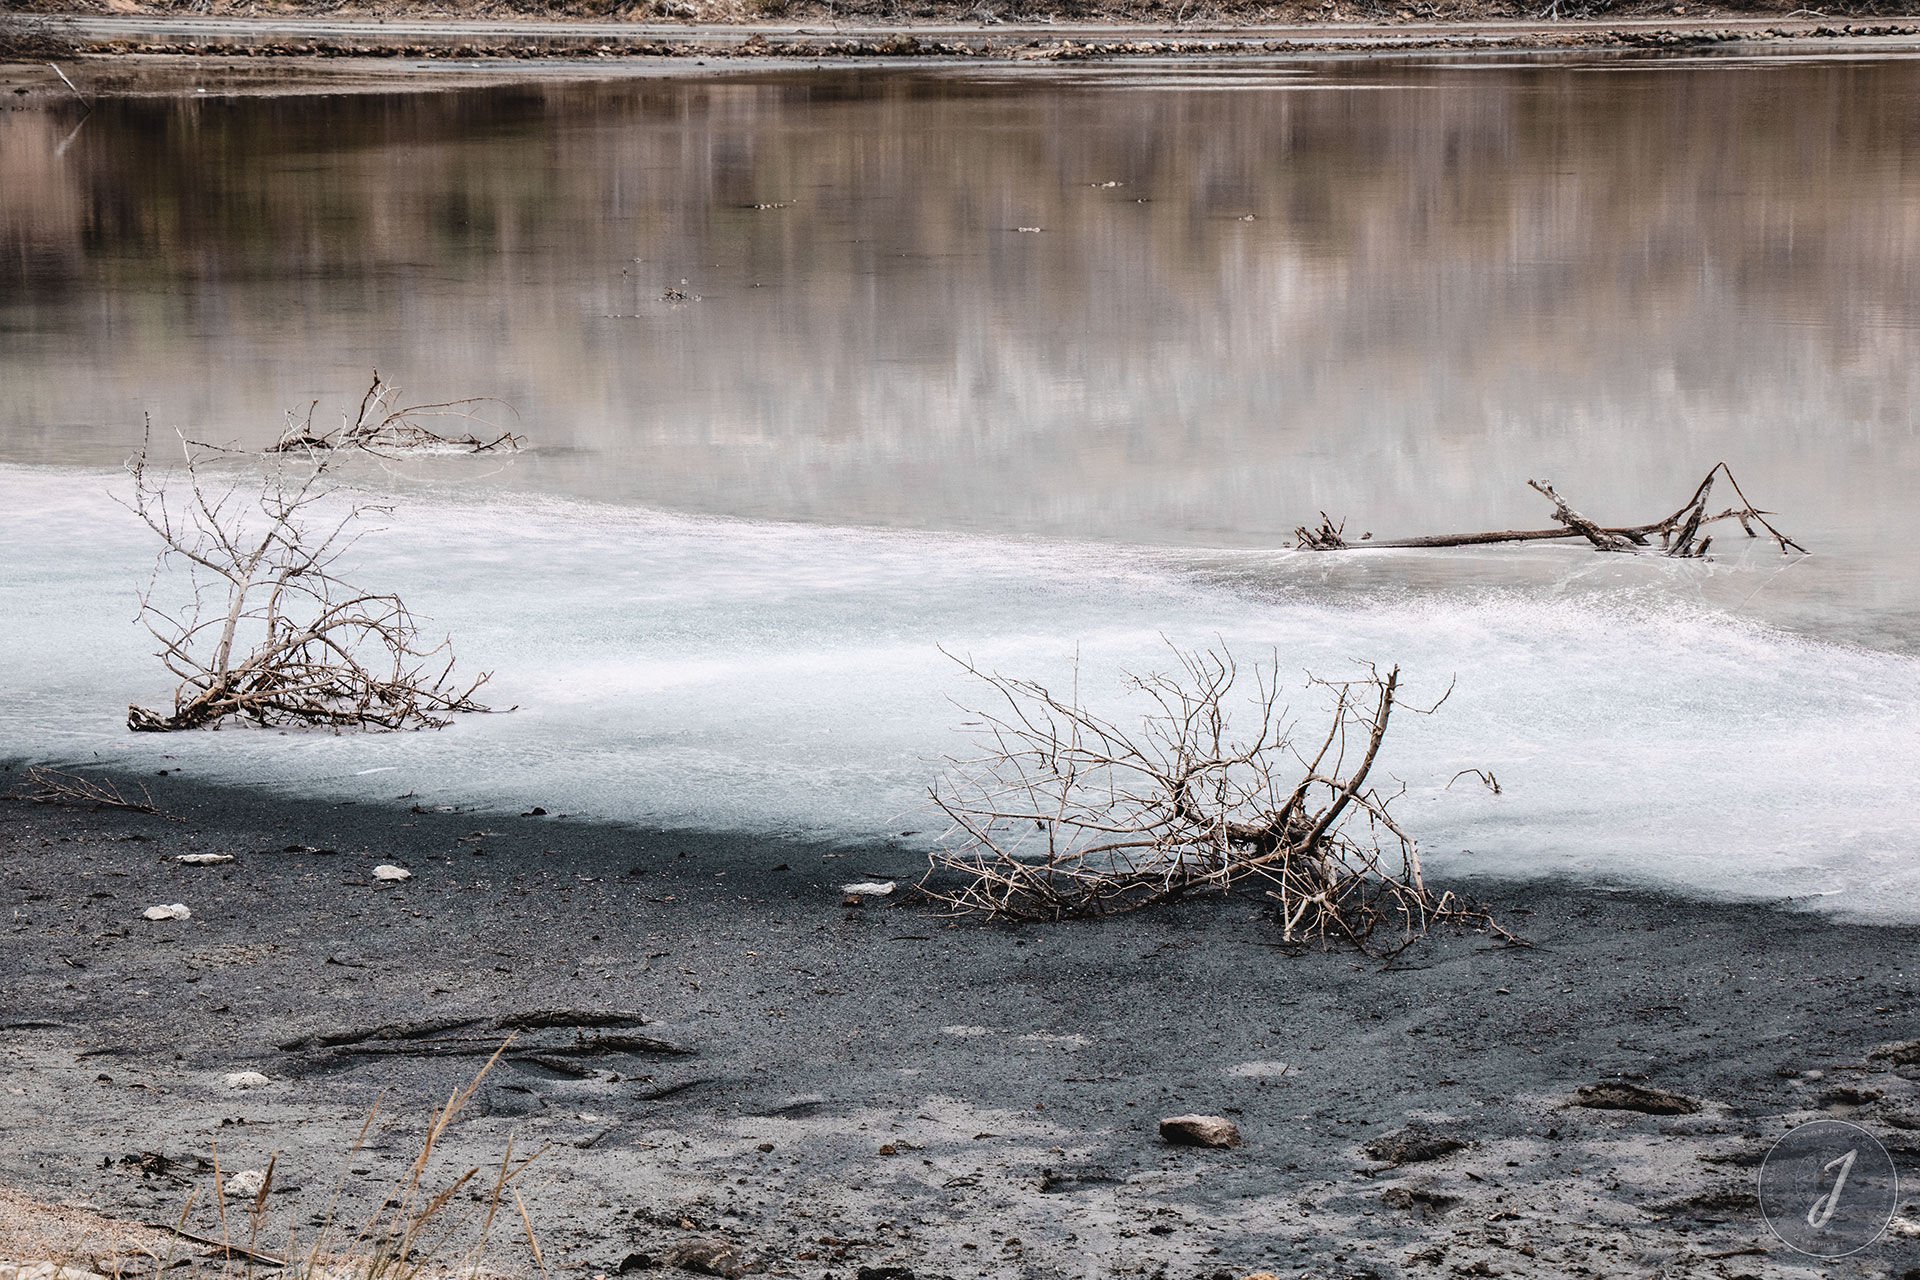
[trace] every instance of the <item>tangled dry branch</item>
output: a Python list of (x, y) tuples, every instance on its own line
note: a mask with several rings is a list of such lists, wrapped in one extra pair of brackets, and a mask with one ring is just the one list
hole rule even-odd
[[(305, 453), (344, 449), (359, 449), (378, 454), (444, 451), (475, 453), (516, 451), (525, 438), (487, 418), (488, 411), (519, 417), (509, 404), (489, 398), (472, 398), (446, 402), (401, 406), (398, 389), (376, 371), (357, 408), (334, 430), (316, 431), (312, 420), (319, 401), (312, 402), (303, 418), (290, 410), (282, 437), (266, 451), (273, 453)], [(477, 425), (482, 430), (448, 434), (428, 424), (443, 419)]]
[(28, 789), (23, 798), (34, 803), (100, 808), (120, 808), (155, 816), (168, 817), (153, 802), (151, 794), (143, 785), (138, 788), (138, 799), (125, 794), (108, 779), (95, 780), (40, 766), (29, 766), (27, 770)]
[[(1175, 652), (1176, 671), (1127, 678), (1149, 707), (1135, 730), (1094, 713), (1074, 693), (1062, 698), (1038, 683), (992, 674), (955, 659), (994, 692), (993, 709), (977, 712), (979, 752), (953, 761), (930, 797), (950, 823), (921, 888), (956, 914), (1046, 920), (1129, 911), (1203, 892), (1258, 891), (1271, 901), (1286, 942), (1343, 941), (1370, 952), (1395, 951), (1444, 918), (1492, 925), (1484, 911), (1451, 894), (1435, 894), (1423, 881), (1417, 846), (1388, 812), (1392, 798), (1369, 782), (1399, 697), (1399, 668), (1342, 682), (1310, 681), (1333, 698), (1329, 724), (1309, 750), (1296, 746), (1274, 668), (1256, 666), (1249, 695), (1232, 654), (1222, 648)], [(1248, 703), (1251, 734), (1236, 734), (1228, 706), (1239, 686)]]
[[(472, 697), (489, 676), (458, 684), (449, 640), (428, 644), (406, 605), (396, 595), (363, 591), (337, 577), (332, 566), (354, 541), (363, 508), (351, 505), (322, 521), (319, 504), (331, 494), (327, 455), (312, 453), (270, 471), (257, 493), (210, 493), (188, 449), (182, 471), (155, 475), (144, 447), (130, 465), (135, 491), (129, 506), (163, 541), (152, 578), (140, 596), (140, 620), (159, 643), (158, 655), (179, 683), (170, 714), (130, 705), (128, 727), (146, 731), (189, 729), (236, 716), (260, 725), (297, 724), (394, 729), (443, 726), (454, 712), (485, 711)], [(167, 569), (184, 565), (188, 584), (183, 603), (162, 602)]]
[[(1766, 520), (1771, 513), (1757, 508), (1746, 496), (1726, 463), (1721, 462), (1712, 467), (1690, 496), (1676, 511), (1660, 520), (1638, 525), (1603, 527), (1571, 508), (1549, 483), (1529, 480), (1528, 485), (1554, 503), (1555, 528), (1438, 535), (1375, 541), (1370, 533), (1350, 544), (1344, 537), (1344, 522), (1337, 525), (1323, 513), (1318, 528), (1298, 527), (1295, 532), (1297, 548), (1318, 551), (1368, 549), (1440, 548), (1582, 537), (1597, 550), (1608, 552), (1633, 552), (1653, 549), (1651, 539), (1658, 536), (1660, 552), (1672, 558), (1697, 559), (1706, 557), (1713, 536), (1701, 534), (1705, 526), (1728, 520), (1736, 520), (1749, 538), (1758, 537), (1755, 526), (1765, 531), (1784, 554), (1809, 552)], [(1710, 514), (1710, 499), (1717, 480), (1724, 477), (1739, 503)]]

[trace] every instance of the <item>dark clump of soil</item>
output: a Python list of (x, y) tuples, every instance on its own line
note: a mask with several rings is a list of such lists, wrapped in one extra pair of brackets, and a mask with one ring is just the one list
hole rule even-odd
[(1608, 1081), (1580, 1087), (1575, 1099), (1580, 1106), (1596, 1109), (1631, 1111), (1651, 1115), (1670, 1115), (1693, 1114), (1700, 1111), (1702, 1105), (1697, 1100), (1672, 1092), (1627, 1081)]
[(67, 58), (75, 55), (77, 47), (71, 42), (37, 29), (28, 29), (5, 14), (0, 14), (0, 61), (40, 61)]
[(1408, 1129), (1377, 1138), (1363, 1147), (1363, 1153), (1372, 1159), (1397, 1165), (1437, 1160), (1467, 1148), (1469, 1144), (1460, 1139), (1415, 1129)]

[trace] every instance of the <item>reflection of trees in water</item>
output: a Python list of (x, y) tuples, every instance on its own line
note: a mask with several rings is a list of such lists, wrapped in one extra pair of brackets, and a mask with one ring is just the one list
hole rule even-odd
[[(29, 112), (0, 116), (0, 155), (36, 168), (33, 199), (0, 193), (1, 284), (102, 367), (101, 413), (75, 413), (45, 371), (8, 368), (38, 387), (0, 394), (17, 419), (130, 417), (157, 372), (229, 362), (242, 405), (179, 392), (176, 407), (258, 422), (309, 389), (341, 391), (378, 350), (382, 366), (428, 394), (500, 393), (522, 406), (539, 441), (574, 440), (602, 453), (569, 482), (694, 506), (913, 522), (1254, 531), (1287, 529), (1322, 504), (1411, 528), (1406, 501), (1475, 525), (1504, 511), (1513, 477), (1483, 477), (1490, 451), (1609, 459), (1594, 505), (1671, 481), (1673, 423), (1788, 465), (1811, 423), (1908, 432), (1919, 219), (1912, 79), (1899, 64), (1695, 69), (1411, 69), (1357, 64), (1327, 72), (1368, 89), (1279, 75), (1242, 92), (857, 75), (518, 88), (437, 95), (108, 103), (57, 164), (46, 160), (56, 125)], [(1391, 502), (1359, 510), (1351, 493), (1355, 467)], [(659, 294), (683, 277), (703, 301), (668, 309)]]

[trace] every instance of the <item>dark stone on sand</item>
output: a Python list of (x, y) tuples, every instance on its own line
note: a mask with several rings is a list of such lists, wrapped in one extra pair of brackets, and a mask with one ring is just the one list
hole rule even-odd
[(1596, 1084), (1581, 1086), (1576, 1093), (1575, 1105), (1596, 1109), (1632, 1111), (1652, 1115), (1696, 1114), (1703, 1106), (1698, 1100), (1665, 1090), (1628, 1081), (1604, 1081)]
[(641, 1252), (626, 1254), (616, 1269), (616, 1274), (628, 1274), (635, 1271), (657, 1269), (660, 1265), (659, 1260), (648, 1254)]
[(1185, 1115), (1160, 1119), (1159, 1132), (1163, 1139), (1173, 1144), (1209, 1147), (1239, 1147), (1242, 1139), (1237, 1127), (1223, 1117), (1196, 1115)]
[(1647, 1206), (1654, 1213), (1667, 1216), (1691, 1218), (1709, 1221), (1722, 1221), (1759, 1215), (1760, 1202), (1756, 1194), (1742, 1186), (1735, 1185), (1711, 1189), (1691, 1195), (1654, 1203)]
[(730, 1243), (718, 1240), (699, 1240), (684, 1243), (673, 1248), (665, 1256), (664, 1260), (668, 1265), (699, 1274), (724, 1277), (728, 1280), (736, 1280), (746, 1272), (745, 1263)]
[(1038, 1188), (1042, 1193), (1055, 1194), (1077, 1191), (1099, 1186), (1115, 1185), (1123, 1180), (1112, 1176), (1103, 1169), (1094, 1168), (1058, 1170), (1046, 1168), (1041, 1171)]
[(1423, 1218), (1443, 1214), (1459, 1202), (1459, 1197), (1425, 1189), (1402, 1187), (1391, 1187), (1381, 1193), (1381, 1202), (1389, 1208), (1419, 1212)]
[(543, 1099), (529, 1087), (517, 1085), (501, 1085), (489, 1087), (483, 1094), (484, 1112), (488, 1116), (506, 1117), (521, 1117), (534, 1114), (542, 1110), (544, 1106)]
[(1371, 1159), (1397, 1165), (1436, 1160), (1464, 1149), (1471, 1144), (1459, 1139), (1410, 1128), (1374, 1139), (1362, 1148), (1364, 1154)]
[(1880, 1089), (1848, 1086), (1839, 1086), (1826, 1091), (1821, 1097), (1822, 1106), (1863, 1106), (1879, 1100), (1885, 1096)]
[(1871, 1059), (1888, 1061), (1897, 1066), (1909, 1066), (1920, 1064), (1920, 1039), (1912, 1039), (1878, 1046), (1868, 1054)]
[(856, 1280), (916, 1280), (915, 1272), (909, 1267), (894, 1265), (884, 1266), (863, 1266), (856, 1272)]

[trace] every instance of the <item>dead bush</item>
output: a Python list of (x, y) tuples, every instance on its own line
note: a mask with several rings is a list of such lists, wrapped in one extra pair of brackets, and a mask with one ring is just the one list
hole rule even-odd
[[(1271, 901), (1286, 943), (1333, 939), (1375, 952), (1397, 950), (1443, 918), (1492, 924), (1484, 912), (1452, 894), (1436, 894), (1424, 883), (1416, 845), (1388, 811), (1393, 797), (1369, 782), (1394, 711), (1402, 707), (1398, 667), (1382, 675), (1371, 663), (1351, 681), (1308, 680), (1333, 701), (1325, 730), (1303, 749), (1280, 697), (1276, 666), (1256, 666), (1249, 692), (1226, 648), (1174, 652), (1173, 672), (1127, 676), (1128, 686), (1147, 706), (1135, 729), (1090, 711), (1074, 690), (1062, 697), (1035, 682), (993, 674), (955, 659), (993, 693), (991, 706), (974, 712), (978, 752), (954, 760), (930, 797), (949, 822), (921, 889), (953, 912), (1004, 918), (1049, 920), (1130, 911), (1203, 892), (1256, 891)], [(1244, 731), (1236, 732), (1229, 703), (1245, 697)]]
[[(145, 446), (130, 464), (135, 489), (129, 507), (162, 541), (152, 577), (140, 596), (139, 618), (160, 646), (157, 655), (179, 682), (170, 713), (129, 706), (129, 728), (146, 732), (212, 726), (232, 716), (260, 725), (297, 724), (390, 729), (444, 726), (452, 713), (487, 710), (472, 697), (489, 676), (456, 683), (450, 640), (429, 645), (409, 609), (397, 595), (362, 590), (337, 577), (333, 566), (356, 539), (365, 508), (352, 504), (323, 519), (320, 504), (333, 493), (328, 454), (311, 450), (273, 461), (257, 484), (212, 489), (192, 449), (183, 444), (184, 466), (167, 473), (151, 469)], [(172, 587), (174, 570), (184, 570), (188, 584), (182, 604)]]

